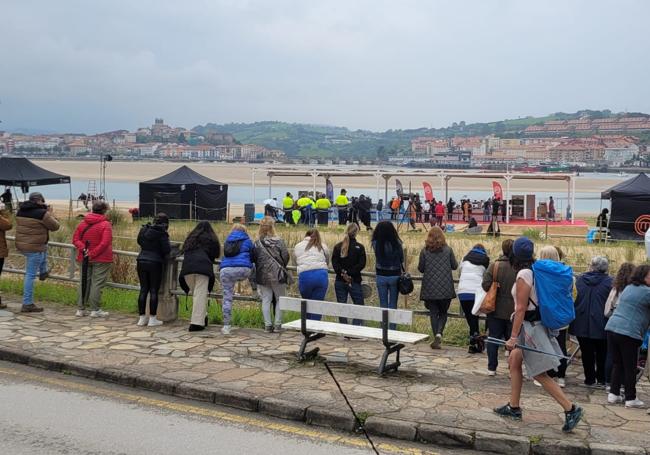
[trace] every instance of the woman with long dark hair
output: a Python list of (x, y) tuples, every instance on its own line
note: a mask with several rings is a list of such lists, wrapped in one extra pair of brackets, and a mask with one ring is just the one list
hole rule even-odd
[[(294, 247), (294, 253), (296, 261), (298, 276), (298, 285), (301, 296), (306, 299), (320, 300), (324, 300), (328, 286), (328, 266), (330, 259), (329, 251), (326, 245), (322, 242), (320, 234), (317, 229), (313, 228), (307, 231), (304, 239)], [(319, 320), (323, 317), (319, 314), (308, 314), (308, 319)]]
[[(139, 319), (136, 325), (141, 326), (147, 325), (150, 327), (162, 325), (162, 321), (157, 319), (158, 293), (161, 284), (165, 258), (169, 255), (171, 248), (168, 232), (169, 220), (165, 213), (158, 213), (152, 223), (148, 223), (141, 228), (137, 238), (137, 242), (141, 249), (137, 259), (137, 272), (140, 284), (140, 290), (138, 301)], [(149, 316), (146, 315), (147, 296), (149, 296)]]
[(456, 295), (453, 282), (452, 271), (458, 269), (458, 264), (452, 249), (447, 245), (443, 231), (439, 227), (435, 226), (429, 230), (424, 246), (419, 255), (418, 270), (423, 274), (420, 297), (424, 302), (425, 307), (429, 310), (433, 339), (430, 345), (432, 349), (440, 349), (444, 330), (447, 321), (448, 311), (451, 301)]
[(207, 308), (208, 294), (212, 291), (215, 281), (214, 264), (220, 253), (221, 247), (217, 236), (209, 222), (201, 221), (190, 233), (182, 246), (183, 262), (179, 278), (179, 284), (187, 295), (191, 290), (193, 297), (193, 303), (191, 320), (189, 331), (197, 331), (204, 330), (207, 325)]
[[(359, 305), (364, 305), (364, 298), (361, 283), (362, 280), (361, 273), (366, 264), (366, 254), (364, 246), (356, 240), (360, 228), (355, 224), (351, 224), (347, 226), (344, 240), (336, 244), (333, 250), (332, 257), (332, 265), (336, 274), (335, 284), (335, 290), (337, 302), (346, 304), (349, 296), (354, 304)], [(362, 321), (358, 319), (353, 319), (353, 325), (361, 325)], [(340, 323), (348, 323), (347, 318), (339, 317)]]
[[(376, 283), (380, 307), (385, 308), (396, 309), (398, 301), (398, 282), (404, 263), (404, 252), (401, 240), (393, 223), (389, 221), (381, 221), (375, 227), (372, 237), (372, 248), (375, 254), (376, 272)], [(394, 330), (397, 326), (394, 324), (390, 324), (390, 329)]]
[[(650, 325), (650, 264), (644, 264), (636, 267), (631, 278), (631, 284), (625, 287), (618, 300), (618, 304), (615, 309), (605, 328), (607, 335), (607, 342), (611, 347), (613, 365), (610, 390), (608, 396), (608, 403), (613, 404), (624, 402), (626, 408), (638, 408), (646, 406), (636, 395), (636, 379), (639, 348)], [(621, 396), (621, 384), (625, 385), (625, 394)]]
[(539, 316), (537, 296), (532, 268), (534, 263), (534, 243), (526, 237), (520, 237), (514, 241), (511, 262), (518, 275), (512, 292), (515, 303), (515, 312), (513, 317), (512, 336), (504, 345), (511, 353), (508, 359), (510, 368), (511, 394), (509, 403), (493, 410), (499, 415), (517, 420), (522, 420), (522, 411), (520, 407), (520, 401), (523, 382), (523, 364), (525, 363), (527, 376), (537, 380), (547, 392), (561, 405), (565, 412), (565, 423), (561, 430), (571, 432), (582, 418), (583, 410), (568, 399), (558, 384), (547, 374), (548, 370), (558, 368), (560, 361), (558, 357), (519, 349), (516, 345), (532, 345), (543, 351), (563, 355), (556, 337), (557, 331), (551, 331), (543, 325)]

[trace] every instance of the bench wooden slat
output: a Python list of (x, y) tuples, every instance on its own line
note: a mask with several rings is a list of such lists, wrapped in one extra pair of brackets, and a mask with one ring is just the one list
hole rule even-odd
[[(307, 320), (307, 330), (313, 332), (339, 336), (344, 336), (359, 337), (371, 339), (382, 339), (382, 330), (379, 328), (360, 326), (323, 321)], [(390, 342), (414, 344), (429, 338), (427, 334), (388, 330), (388, 338)], [(283, 324), (282, 328), (290, 330), (301, 331), (301, 320), (297, 320)]]
[[(325, 301), (311, 300), (284, 296), (279, 298), (279, 309), (283, 311), (301, 311), (301, 300), (307, 300), (307, 312), (327, 316), (332, 316), (349, 318), (380, 322), (382, 321), (382, 308), (377, 307), (338, 303)], [(412, 312), (407, 310), (398, 310), (388, 309), (390, 323), (409, 325), (412, 324)]]

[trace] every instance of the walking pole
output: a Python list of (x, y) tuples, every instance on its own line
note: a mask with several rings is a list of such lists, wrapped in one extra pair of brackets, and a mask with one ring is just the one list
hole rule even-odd
[[(516, 343), (515, 347), (523, 350), (556, 357), (569, 361), (571, 357), (568, 357), (562, 354), (552, 353), (540, 350), (525, 345), (517, 344)], [(487, 343), (496, 344), (501, 346), (505, 346), (506, 342), (504, 340), (488, 337), (486, 340)]]

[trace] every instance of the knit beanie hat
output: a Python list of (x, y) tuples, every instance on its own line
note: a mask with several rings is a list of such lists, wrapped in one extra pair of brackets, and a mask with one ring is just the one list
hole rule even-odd
[(519, 260), (532, 260), (534, 252), (534, 245), (532, 241), (526, 237), (523, 236), (516, 239), (513, 245), (513, 253), (515, 257)]

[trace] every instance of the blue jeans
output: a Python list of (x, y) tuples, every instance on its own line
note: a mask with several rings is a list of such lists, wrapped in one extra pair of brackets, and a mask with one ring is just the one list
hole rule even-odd
[[(381, 308), (397, 309), (398, 295), (398, 284), (399, 276), (385, 276), (377, 275), (376, 280), (377, 290), (379, 299), (379, 303)], [(390, 330), (396, 330), (396, 324), (392, 323), (388, 325)]]
[(23, 296), (23, 305), (33, 305), (33, 298), (34, 282), (37, 276), (37, 275), (45, 273), (48, 271), (47, 260), (47, 251), (43, 252), (22, 253), (25, 257), (25, 272)]
[[(338, 303), (347, 303), (349, 295), (355, 305), (364, 305), (364, 298), (361, 283), (352, 282), (351, 284), (348, 284), (343, 281), (338, 280), (334, 282), (336, 298)], [(362, 325), (362, 320), (357, 319), (353, 319), (352, 324), (357, 326)], [(339, 317), (339, 322), (345, 324), (349, 323), (348, 319), (344, 317)]]
[[(328, 273), (326, 269), (318, 269), (301, 272), (298, 277), (298, 287), (302, 298), (314, 300), (324, 300), (328, 286)], [(318, 314), (313, 314), (307, 313), (307, 319), (316, 320), (321, 320), (322, 315)]]

